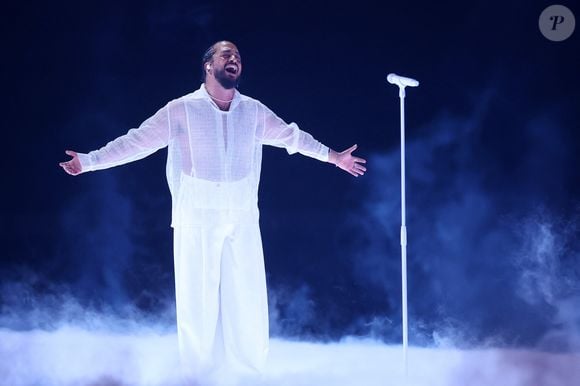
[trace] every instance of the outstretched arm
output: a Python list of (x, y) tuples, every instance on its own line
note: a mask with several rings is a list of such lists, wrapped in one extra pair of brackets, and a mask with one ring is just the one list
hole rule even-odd
[(356, 177), (365, 173), (366, 169), (363, 165), (367, 160), (351, 155), (357, 148), (356, 144), (348, 149), (341, 152), (337, 152), (329, 148), (313, 138), (310, 134), (299, 129), (295, 123), (287, 124), (266, 107), (262, 105), (264, 116), (264, 123), (263, 130), (259, 135), (260, 139), (264, 144), (287, 148), (288, 153), (292, 154), (298, 152), (325, 162), (330, 162)]
[(67, 150), (65, 153), (72, 157), (72, 159), (59, 164), (68, 174), (77, 175), (85, 172), (104, 169), (124, 164), (141, 159), (153, 153), (162, 147), (167, 146), (169, 138), (169, 116), (168, 105), (159, 110), (151, 117), (146, 120), (137, 128), (129, 130), (126, 134), (119, 137), (109, 142), (104, 146), (99, 149), (86, 154)]
[(71, 160), (59, 163), (59, 165), (63, 168), (65, 172), (71, 175), (75, 176), (81, 173), (82, 171), (82, 167), (77, 152), (69, 150), (66, 150), (65, 153), (70, 156), (73, 157)]
[(361, 164), (366, 164), (366, 160), (352, 155), (352, 152), (358, 148), (356, 144), (351, 147), (341, 152), (337, 152), (331, 149), (329, 151), (328, 162), (335, 164), (338, 167), (356, 177), (363, 175), (366, 171), (366, 167)]

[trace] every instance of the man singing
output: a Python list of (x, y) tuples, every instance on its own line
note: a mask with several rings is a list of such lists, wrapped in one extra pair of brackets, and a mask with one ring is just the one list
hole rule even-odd
[(366, 161), (352, 155), (356, 145), (340, 153), (328, 148), (293, 123), (287, 124), (259, 101), (239, 93), (236, 88), (242, 73), (242, 60), (237, 47), (229, 41), (220, 41), (209, 47), (202, 59), (203, 83), (198, 90), (169, 102), (137, 128), (131, 130), (97, 150), (85, 154), (67, 150), (72, 159), (59, 164), (70, 175), (113, 167), (143, 158), (164, 147), (168, 147), (166, 174), (172, 198), (172, 226), (174, 230), (174, 258), (178, 339), (182, 365), (187, 379), (196, 379), (221, 370), (243, 374), (259, 373), (263, 369), (267, 355), (269, 339), (266, 285), (257, 200), (263, 145), (283, 147), (291, 154), (298, 152), (321, 161), (331, 163), (356, 177), (364, 174)]

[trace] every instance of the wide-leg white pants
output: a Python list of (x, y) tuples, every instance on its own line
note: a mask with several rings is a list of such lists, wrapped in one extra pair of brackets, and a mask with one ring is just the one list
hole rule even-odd
[(186, 378), (198, 379), (212, 373), (226, 371), (244, 374), (259, 373), (265, 364), (269, 341), (266, 284), (262, 246), (258, 222), (254, 220), (192, 226), (178, 226), (174, 228), (174, 256), (178, 339), (183, 371)]

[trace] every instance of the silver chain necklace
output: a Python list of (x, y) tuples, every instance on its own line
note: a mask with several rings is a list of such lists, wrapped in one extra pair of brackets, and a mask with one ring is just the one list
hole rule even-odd
[(229, 103), (233, 101), (233, 98), (229, 100), (223, 100), (218, 98), (214, 96), (210, 93), (209, 92), (206, 87), (206, 91), (211, 98), (220, 102), (225, 103)]

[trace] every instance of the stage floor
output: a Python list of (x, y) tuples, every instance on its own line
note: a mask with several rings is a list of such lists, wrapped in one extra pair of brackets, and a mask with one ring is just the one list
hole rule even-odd
[[(383, 386), (387, 385), (430, 386), (481, 386), (485, 385), (520, 386), (575, 386), (580, 378), (580, 354), (551, 353), (520, 350), (490, 348), (474, 350), (462, 350), (451, 348), (426, 348), (410, 347), (408, 353), (408, 374), (405, 378), (401, 346), (386, 345), (372, 340), (345, 339), (341, 342), (328, 344), (272, 339), (268, 365), (262, 379), (243, 380), (242, 386)], [(0, 330), (0, 384), (14, 386), (50, 385), (77, 386), (117, 386), (178, 385), (176, 338), (175, 333), (146, 330), (131, 334), (111, 333), (66, 327), (53, 331), (23, 331)]]

